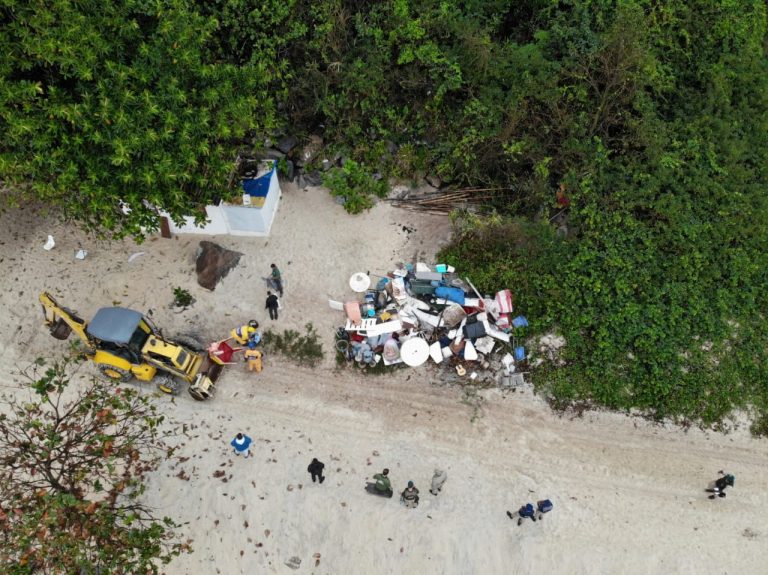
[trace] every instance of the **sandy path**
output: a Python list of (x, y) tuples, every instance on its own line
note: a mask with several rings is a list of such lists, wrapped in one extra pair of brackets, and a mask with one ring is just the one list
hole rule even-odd
[[(688, 573), (762, 573), (766, 558), (766, 446), (744, 438), (665, 428), (608, 414), (572, 421), (555, 417), (530, 393), (502, 395), (491, 391), (482, 416), (474, 424), (457, 391), (391, 377), (360, 381), (345, 373), (320, 380), (310, 372), (282, 365), (255, 382), (243, 376), (216, 397), (216, 410), (203, 412), (189, 400), (179, 401), (179, 414), (200, 422), (199, 435), (185, 442), (186, 463), (167, 471), (151, 502), (194, 523), (197, 533), (207, 533), (194, 544), (198, 552), (177, 562), (169, 573), (207, 572), (215, 566), (222, 573), (288, 573), (284, 562), (294, 554), (303, 560), (301, 572), (324, 573)], [(398, 490), (411, 478), (422, 491), (422, 504), (415, 512), (363, 493), (364, 479), (388, 465)], [(503, 511), (546, 496), (554, 500), (556, 509), (544, 522), (516, 527)], [(707, 501), (701, 485), (720, 467), (738, 471), (737, 487), (726, 500)], [(226, 444), (239, 429), (256, 439), (254, 460), (233, 458)], [(328, 479), (322, 486), (312, 485), (304, 469), (314, 455), (327, 463)], [(446, 467), (450, 477), (439, 499), (426, 492), (434, 465)], [(322, 554), (319, 568), (308, 568), (315, 552)], [(226, 470), (227, 483), (212, 476), (218, 468)], [(191, 481), (173, 477), (183, 467)]]
[[(264, 373), (254, 377), (238, 365), (224, 372), (216, 398), (201, 405), (182, 395), (168, 411), (194, 427), (180, 454), (189, 460), (162, 468), (153, 478), (147, 501), (185, 525), (183, 533), (194, 539), (195, 553), (178, 559), (165, 571), (170, 574), (294, 573), (284, 562), (294, 555), (302, 560), (298, 573), (359, 574), (653, 573), (767, 573), (768, 552), (768, 442), (750, 439), (742, 430), (726, 435), (658, 426), (615, 414), (590, 414), (576, 421), (557, 417), (530, 392), (505, 395), (489, 390), (478, 418), (463, 402), (460, 390), (431, 385), (432, 373), (425, 369), (398, 372), (390, 377), (358, 378), (355, 372), (335, 372), (330, 355), (322, 369), (304, 370), (268, 356)], [(0, 214), (0, 310), (8, 327), (0, 332), (0, 368), (6, 374), (40, 356), (63, 352), (67, 345), (52, 339), (42, 327), (37, 292), (47, 288), (86, 318), (112, 302), (142, 310), (153, 309), (155, 320), (168, 333), (195, 331), (205, 338), (217, 338), (244, 319), (255, 317), (265, 323), (263, 277), (274, 260), (286, 278), (285, 310), (277, 326), (298, 329), (311, 320), (329, 347), (340, 314), (327, 309), (327, 299), (351, 297), (346, 281), (355, 270), (378, 272), (421, 252), (426, 260), (449, 233), (445, 218), (421, 216), (381, 206), (362, 216), (350, 217), (321, 190), (300, 191), (288, 186), (270, 239), (216, 237), (214, 241), (244, 254), (240, 265), (211, 293), (197, 286), (193, 276), (195, 249), (202, 236), (145, 242), (97, 242), (70, 228), (49, 222), (30, 208)], [(387, 465), (397, 491), (411, 478), (421, 490), (422, 504), (416, 511), (363, 493), (364, 480)], [(555, 510), (542, 522), (518, 527), (506, 518), (505, 511), (546, 496), (555, 502)], [(701, 489), (723, 467), (737, 475), (736, 486), (725, 500), (708, 501)], [(229, 439), (240, 429), (256, 440), (253, 460), (235, 459), (228, 448)], [(198, 300), (191, 309), (179, 314), (170, 307), (175, 286), (188, 288)], [(325, 461), (329, 479), (321, 486), (311, 484), (305, 468), (314, 455)], [(434, 466), (447, 468), (450, 477), (439, 499), (427, 493)], [(54, 233), (58, 247), (50, 253), (41, 249), (47, 234)], [(73, 260), (79, 243), (90, 252), (85, 261)], [(5, 380), (3, 390), (14, 392), (14, 382)], [(212, 476), (223, 469), (227, 481)], [(322, 554), (315, 568), (313, 553)]]

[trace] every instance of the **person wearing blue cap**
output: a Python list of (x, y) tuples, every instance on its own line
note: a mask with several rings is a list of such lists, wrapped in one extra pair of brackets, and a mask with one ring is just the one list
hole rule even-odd
[[(518, 518), (517, 525), (521, 525), (524, 518), (529, 518), (536, 523), (536, 516), (534, 507), (531, 503), (527, 503), (520, 508), (517, 513)], [(507, 510), (507, 515), (510, 519), (514, 519), (515, 515), (508, 511)]]
[(234, 449), (235, 455), (244, 455), (244, 459), (250, 457), (250, 446), (253, 440), (248, 436), (241, 433), (238, 433), (235, 438), (231, 441), (231, 445)]
[(262, 361), (263, 353), (257, 349), (257, 344), (258, 342), (252, 339), (248, 344), (247, 348), (244, 353), (244, 358), (247, 363), (248, 370), (257, 372), (258, 373), (262, 371)]

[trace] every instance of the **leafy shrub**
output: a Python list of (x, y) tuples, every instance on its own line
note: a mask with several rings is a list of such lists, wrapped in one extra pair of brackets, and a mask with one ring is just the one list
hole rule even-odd
[(193, 304), (195, 300), (188, 290), (184, 289), (180, 287), (176, 287), (173, 289), (174, 301), (174, 306), (179, 307), (185, 309)]
[(311, 322), (305, 325), (306, 331), (304, 335), (294, 330), (288, 329), (280, 333), (267, 330), (263, 335), (262, 343), (266, 351), (279, 353), (295, 361), (300, 365), (314, 367), (325, 357), (317, 332)]
[(373, 175), (363, 166), (352, 160), (347, 160), (342, 168), (334, 168), (323, 175), (323, 182), (330, 190), (331, 196), (343, 198), (345, 210), (352, 214), (357, 214), (373, 206), (372, 196), (383, 198), (388, 194), (388, 186), (385, 181), (374, 179)]

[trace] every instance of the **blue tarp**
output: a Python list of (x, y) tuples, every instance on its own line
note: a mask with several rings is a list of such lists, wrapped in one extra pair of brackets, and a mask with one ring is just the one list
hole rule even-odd
[(245, 193), (253, 197), (266, 197), (268, 194), (273, 173), (276, 168), (274, 166), (271, 171), (258, 178), (252, 179), (244, 179), (242, 182), (242, 187)]
[(464, 305), (465, 301), (465, 294), (463, 290), (459, 288), (451, 287), (446, 287), (442, 286), (436, 288), (435, 293), (436, 297), (443, 298), (461, 305)]

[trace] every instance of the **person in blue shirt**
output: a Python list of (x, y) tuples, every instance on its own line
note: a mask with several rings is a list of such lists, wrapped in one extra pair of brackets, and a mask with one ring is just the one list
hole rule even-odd
[(234, 449), (235, 455), (243, 455), (247, 459), (250, 455), (250, 446), (252, 442), (251, 438), (241, 433), (238, 433), (235, 438), (231, 441), (231, 445)]
[[(529, 518), (535, 522), (536, 520), (535, 508), (531, 503), (527, 503), (520, 508), (517, 513), (518, 519), (517, 525), (521, 525), (524, 518)], [(510, 519), (514, 519), (515, 515), (508, 511), (507, 510), (507, 514)]]

